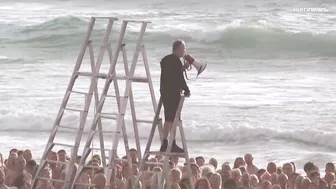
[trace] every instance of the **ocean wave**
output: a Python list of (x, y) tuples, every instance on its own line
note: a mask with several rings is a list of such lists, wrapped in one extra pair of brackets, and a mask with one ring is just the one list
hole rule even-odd
[[(293, 56), (312, 57), (316, 56), (335, 57), (334, 51), (336, 44), (335, 32), (330, 32), (322, 34), (316, 34), (308, 32), (292, 32), (277, 28), (263, 27), (252, 25), (246, 25), (218, 27), (214, 26), (213, 27), (205, 26), (203, 28), (183, 29), (162, 25), (159, 26), (154, 23), (148, 27), (145, 39), (148, 44), (154, 48), (158, 48), (166, 46), (174, 39), (181, 38), (191, 44), (190, 47), (205, 53), (215, 51), (219, 53), (228, 53), (230, 57), (234, 57), (249, 58), (253, 57), (258, 58), (274, 58), (286, 56)], [(66, 17), (60, 17), (41, 24), (30, 26), (24, 26), (23, 28), (11, 30), (6, 30), (3, 32), (10, 31), (7, 35), (1, 35), (0, 40), (5, 44), (28, 44), (37, 47), (52, 47), (59, 48), (68, 47), (70, 48), (79, 47), (82, 42), (87, 26), (87, 19), (71, 16)], [(131, 26), (125, 38), (126, 42), (136, 40), (139, 28)], [(104, 25), (100, 24), (94, 32), (92, 39), (101, 39), (104, 32)], [(120, 28), (120, 23), (114, 25), (118, 28)]]
[[(319, 146), (334, 149), (336, 149), (336, 135), (332, 132), (325, 132), (314, 128), (298, 129), (288, 129), (272, 127), (272, 128), (257, 126), (244, 125), (238, 126), (233, 126), (229, 124), (202, 125), (195, 122), (187, 122), (185, 125), (185, 132), (187, 140), (195, 142), (221, 142), (224, 144), (246, 144), (252, 142), (272, 141), (276, 140), (288, 142), (293, 142)], [(0, 112), (0, 123), (2, 126), (0, 132), (29, 132), (27, 133), (36, 132), (40, 132), (47, 133), (51, 131), (53, 121), (55, 117), (51, 116), (47, 113), (41, 113), (41, 115), (30, 113), (18, 112), (13, 114), (4, 110)], [(147, 124), (140, 124), (137, 126), (141, 129), (139, 134), (141, 139), (147, 139), (151, 129), (151, 126)], [(77, 116), (68, 116), (62, 120), (63, 125), (78, 125)], [(127, 128), (127, 134), (130, 138), (134, 137), (132, 122), (129, 118), (125, 120)], [(87, 133), (92, 122), (92, 118), (88, 118), (84, 131)], [(64, 129), (59, 130), (60, 134), (69, 134), (69, 131)], [(104, 131), (110, 132), (114, 128), (109, 127), (110, 129), (105, 128)], [(179, 134), (177, 136), (178, 139)]]

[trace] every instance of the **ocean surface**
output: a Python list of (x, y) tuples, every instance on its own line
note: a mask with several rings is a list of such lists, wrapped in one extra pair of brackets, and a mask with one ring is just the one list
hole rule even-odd
[[(200, 0), (171, 1), (155, 0), (132, 1), (46, 0), (41, 1), (25, 0), (15, 2), (2, 0), (0, 6), (0, 151), (7, 156), (8, 150), (14, 147), (22, 149), (31, 148), (38, 159), (42, 154), (74, 67), (91, 16), (112, 16), (121, 19), (148, 20), (152, 22), (146, 30), (145, 44), (157, 101), (159, 97), (160, 58), (171, 52), (171, 43), (176, 39), (185, 39), (188, 50), (198, 61), (209, 63), (206, 71), (196, 80), (190, 79), (188, 83), (192, 95), (185, 103), (182, 116), (184, 121), (190, 156), (202, 155), (207, 158), (213, 157), (218, 158), (220, 162), (229, 161), (248, 152), (254, 155), (256, 164), (262, 168), (269, 160), (279, 163), (294, 161), (300, 170), (306, 161), (313, 161), (323, 168), (326, 162), (336, 160), (336, 19), (336, 4), (331, 0), (317, 1), (261, 0), (251, 1), (239, 0), (226, 2), (217, 0), (212, 1)], [(135, 103), (138, 118), (152, 120), (154, 114), (148, 88), (145, 84), (133, 84)], [(131, 60), (140, 24), (129, 24), (125, 38), (128, 60)], [(102, 40), (107, 20), (97, 20), (92, 38), (96, 57)], [(64, 130), (57, 134), (56, 140), (72, 144), (76, 133)], [(139, 124), (141, 144), (145, 148), (150, 129), (149, 124)], [(67, 114), (62, 121), (63, 125), (77, 126), (79, 114)], [(116, 40), (119, 35), (121, 21), (117, 21), (114, 25), (111, 45), (114, 50)], [(126, 122), (131, 147), (135, 147), (129, 110)], [(90, 80), (80, 78), (75, 86), (78, 90), (87, 91)], [(69, 106), (81, 107), (85, 99), (79, 95), (69, 100)], [(89, 71), (90, 65), (87, 52), (81, 69)], [(106, 103), (106, 112), (112, 112), (116, 106), (112, 100)], [(112, 131), (114, 126), (112, 122), (104, 122), (103, 129)], [(322, 8), (324, 11), (296, 11), (301, 8)], [(101, 71), (107, 74), (108, 64), (106, 55)], [(124, 74), (120, 56), (117, 73)], [(145, 74), (143, 66), (138, 66), (136, 71), (138, 75)], [(85, 131), (91, 125), (93, 112), (91, 111)], [(111, 136), (105, 135), (107, 146), (111, 146)], [(119, 153), (124, 154), (123, 143), (120, 139)], [(160, 143), (157, 137), (152, 148), (159, 148)], [(194, 68), (189, 73), (189, 78), (194, 78), (196, 73)], [(95, 139), (93, 146), (99, 147), (99, 142)], [(85, 143), (86, 136), (82, 136), (82, 147)], [(124, 90), (124, 83), (120, 82), (120, 90)], [(104, 81), (100, 81), (99, 94), (102, 86)]]

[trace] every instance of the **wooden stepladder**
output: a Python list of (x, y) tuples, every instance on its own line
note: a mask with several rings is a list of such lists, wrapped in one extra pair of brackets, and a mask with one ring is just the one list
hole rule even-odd
[[(184, 103), (185, 98), (182, 94), (178, 107), (173, 123), (172, 129), (170, 134), (168, 146), (166, 152), (154, 151), (150, 151), (154, 136), (155, 135), (156, 127), (160, 128), (160, 115), (163, 104), (162, 102), (162, 98), (160, 98), (157, 110), (154, 119), (151, 130), (145, 150), (143, 157), (140, 163), (140, 168), (139, 166), (140, 173), (137, 178), (137, 182), (138, 181), (142, 173), (148, 170), (144, 170), (146, 164), (150, 155), (160, 155), (164, 156), (164, 162), (163, 173), (165, 184), (163, 189), (169, 189), (170, 187), (168, 183), (169, 181), (169, 170), (170, 172), (169, 163), (169, 157), (175, 156), (184, 157), (186, 162), (187, 170), (189, 175), (190, 185), (192, 189), (194, 189), (194, 177), (192, 176), (191, 163), (189, 158), (189, 154), (187, 148), (186, 140), (182, 121), (180, 118), (181, 111)], [(173, 140), (176, 134), (177, 128), (179, 128), (180, 133), (183, 147), (184, 151), (183, 153), (173, 153), (172, 150)], [(163, 188), (160, 185), (159, 188)], [(160, 135), (161, 140), (162, 142), (162, 138)]]
[[(109, 44), (109, 39), (112, 29), (114, 21), (118, 20), (117, 18), (109, 17), (103, 17), (109, 21), (108, 22), (103, 42), (100, 49), (97, 60), (95, 63), (91, 36), (93, 28), (97, 19), (102, 17), (92, 17), (89, 24), (85, 39), (76, 62), (76, 64), (71, 77), (58, 113), (45, 149), (41, 159), (40, 165), (37, 171), (32, 184), (32, 189), (36, 188), (39, 180), (46, 180), (61, 184), (63, 189), (70, 189), (74, 174), (78, 151), (82, 137), (85, 125), (88, 116), (93, 94), (95, 98), (95, 105), (98, 106), (98, 91), (97, 86), (98, 78), (106, 79), (106, 74), (98, 74), (101, 66), (104, 53)], [(60, 164), (66, 166), (65, 173), (65, 179), (57, 180), (47, 177), (42, 173), (47, 164)], [(70, 162), (65, 162), (50, 160), (48, 157), (53, 150), (54, 147), (68, 148), (70, 152)], [(87, 91), (77, 91), (74, 87), (78, 78), (83, 77), (90, 77), (90, 84)], [(66, 136), (69, 141), (72, 137), (74, 142), (68, 143), (62, 142), (60, 143), (55, 141), (56, 134), (60, 132), (62, 128), (66, 132), (74, 131), (72, 135)], [(74, 126), (66, 125), (62, 124), (62, 121), (67, 114), (68, 113), (76, 114), (79, 119), (79, 124)], [(88, 72), (84, 72), (80, 71), (81, 66), (87, 49), (88, 49), (90, 58), (91, 70)], [(70, 100), (73, 95), (82, 95), (84, 106), (81, 108), (74, 107), (76, 103), (75, 103)], [(98, 127), (101, 128), (101, 123), (98, 119)], [(104, 154), (101, 155), (105, 158)]]
[[(132, 91), (132, 82), (147, 83), (149, 87), (153, 108), (153, 116), (157, 108), (157, 103), (155, 97), (154, 90), (151, 78), (150, 71), (145, 48), (143, 44), (145, 31), (148, 23), (151, 22), (144, 21), (124, 20), (121, 26), (120, 36), (117, 41), (113, 56), (110, 60), (110, 68), (106, 78), (104, 86), (98, 103), (93, 121), (90, 127), (89, 135), (85, 144), (83, 152), (78, 169), (72, 183), (72, 188), (82, 183), (77, 183), (83, 169), (90, 166), (86, 165), (86, 161), (92, 150), (99, 150), (103, 153), (108, 152), (107, 162), (103, 166), (106, 179), (106, 188), (114, 188), (111, 184), (115, 183), (114, 167), (115, 161), (125, 161), (128, 165), (130, 173), (134, 169), (129, 151), (129, 145), (127, 133), (127, 127), (125, 124), (125, 115), (129, 100), (130, 102), (131, 114), (137, 149), (139, 159), (141, 160), (141, 148), (139, 138), (138, 123), (147, 123), (152, 124), (152, 120), (142, 120), (137, 118), (135, 109), (133, 92)], [(94, 136), (97, 132), (97, 128), (100, 119), (108, 119), (116, 120), (116, 126), (110, 125), (104, 125), (104, 129), (111, 128), (115, 129), (113, 132), (112, 146), (109, 148), (103, 147), (106, 145), (100, 145), (100, 148), (91, 147), (94, 141)], [(140, 23), (141, 27), (132, 60), (130, 68), (129, 67), (125, 48), (124, 39), (127, 26), (130, 22), (134, 24)], [(111, 97), (116, 98), (118, 107), (116, 108), (114, 113), (108, 113), (104, 112), (103, 108), (105, 105), (105, 101)], [(134, 75), (140, 54), (142, 55), (146, 74), (146, 77), (139, 77)], [(124, 75), (122, 76), (116, 74), (117, 72), (116, 67), (120, 50), (122, 52), (122, 56), (124, 67)], [(123, 138), (127, 159), (120, 159), (117, 154), (119, 143), (121, 137)], [(126, 79), (124, 95), (120, 95), (118, 84), (114, 81)], [(111, 83), (114, 82), (115, 96), (108, 93), (111, 88)], [(103, 136), (99, 136), (99, 141), (104, 142)], [(108, 48), (109, 54), (112, 54), (112, 50)], [(103, 129), (98, 131), (106, 133)]]

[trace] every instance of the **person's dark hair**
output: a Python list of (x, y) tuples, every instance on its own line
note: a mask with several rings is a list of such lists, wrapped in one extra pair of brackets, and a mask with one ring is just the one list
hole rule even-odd
[(177, 40), (173, 42), (172, 46), (172, 50), (174, 51), (180, 46), (185, 43), (184, 42), (183, 40)]
[(304, 171), (307, 173), (313, 170), (314, 170), (315, 166), (314, 163), (310, 162), (307, 162), (304, 166)]
[(16, 148), (12, 149), (8, 152), (11, 154), (12, 153), (17, 153), (18, 151), (18, 149), (14, 149)]
[(58, 154), (61, 153), (65, 153), (66, 155), (66, 151), (63, 149), (62, 149), (57, 152)]
[(330, 167), (334, 170), (335, 169), (335, 165), (331, 162), (328, 162), (326, 165), (326, 167)]
[(35, 160), (28, 160), (26, 164), (27, 167), (31, 167), (32, 168), (36, 166), (37, 166), (37, 164)]
[(205, 161), (204, 157), (200, 156), (199, 156), (195, 158), (196, 162), (198, 159), (204, 160), (202, 161)]
[(20, 151), (17, 151), (17, 155), (19, 156), (23, 155), (23, 151), (22, 150), (18, 150)]
[(237, 184), (235, 180), (231, 179), (227, 179), (229, 180), (225, 181), (223, 185), (225, 189), (236, 189), (237, 188)]

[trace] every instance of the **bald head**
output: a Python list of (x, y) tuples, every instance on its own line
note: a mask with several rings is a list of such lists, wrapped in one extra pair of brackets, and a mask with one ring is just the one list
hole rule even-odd
[(251, 165), (253, 163), (253, 159), (254, 159), (252, 155), (253, 154), (248, 153), (246, 155), (245, 153), (244, 159), (247, 165)]
[(215, 158), (211, 158), (209, 161), (209, 164), (213, 166), (215, 169), (216, 170), (218, 166), (218, 162), (217, 161)]

